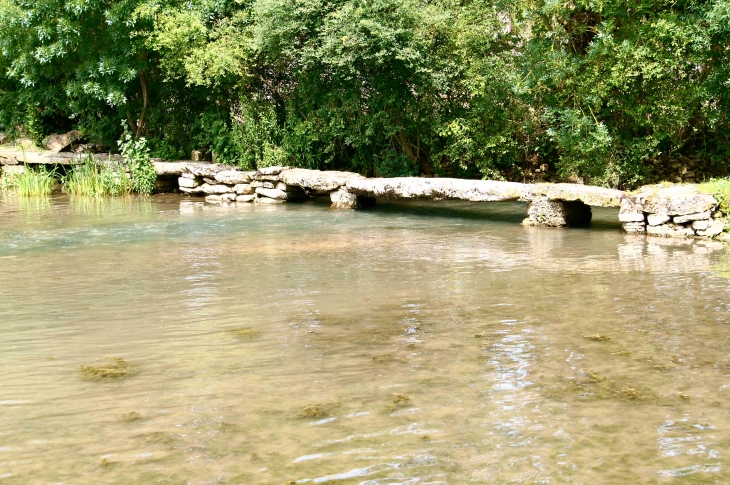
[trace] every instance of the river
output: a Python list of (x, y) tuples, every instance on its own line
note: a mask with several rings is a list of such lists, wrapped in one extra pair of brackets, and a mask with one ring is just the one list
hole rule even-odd
[(334, 211), (325, 203), (218, 206), (171, 194), (148, 198), (74, 199), (57, 195), (49, 199), (0, 198), (0, 484), (259, 484), (324, 483), (376, 485), (397, 484), (580, 484), (729, 483), (730, 472), (730, 257), (718, 243), (627, 236), (616, 223), (616, 210), (595, 209), (592, 229), (523, 228), (524, 205), (517, 203), (414, 202), (380, 203), (371, 211)]

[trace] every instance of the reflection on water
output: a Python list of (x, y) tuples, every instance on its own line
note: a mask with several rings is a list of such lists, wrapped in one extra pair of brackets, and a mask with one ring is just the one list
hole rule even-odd
[[(97, 483), (264, 483), (451, 484), (468, 483), (726, 483), (730, 467), (730, 343), (728, 255), (718, 243), (625, 236), (615, 222), (615, 212), (596, 210), (594, 230), (525, 228), (519, 225), (525, 210), (520, 204), (388, 203), (366, 212), (332, 211), (325, 205), (220, 206), (170, 195), (147, 198), (91, 199), (0, 199), (0, 484)], [(78, 366), (107, 367), (118, 356), (129, 362), (123, 378), (85, 379)]]

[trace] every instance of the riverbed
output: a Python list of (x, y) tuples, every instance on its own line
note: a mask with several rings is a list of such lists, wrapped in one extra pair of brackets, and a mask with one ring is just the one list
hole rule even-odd
[[(523, 203), (380, 202), (370, 211), (333, 211), (328, 201), (278, 205), (215, 205), (172, 194), (144, 198), (74, 199), (57, 194), (49, 199), (0, 199), (0, 484), (261, 484), (324, 483), (372, 485), (489, 483), (560, 484), (729, 483), (730, 467), (730, 257), (720, 243), (626, 235), (617, 224), (617, 209), (594, 209), (593, 227), (580, 229), (522, 227)], [(120, 371), (114, 375), (88, 371), (101, 368)]]

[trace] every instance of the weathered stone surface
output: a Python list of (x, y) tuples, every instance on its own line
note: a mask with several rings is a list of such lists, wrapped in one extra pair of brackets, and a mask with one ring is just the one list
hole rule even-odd
[(626, 223), (639, 222), (643, 223), (645, 219), (643, 212), (619, 212), (619, 221)]
[(179, 177), (178, 180), (178, 184), (180, 188), (194, 188), (200, 185), (195, 179), (192, 179), (184, 177)]
[(330, 193), (331, 207), (335, 209), (356, 209), (370, 207), (374, 205), (376, 201), (375, 198), (352, 193), (347, 188), (343, 187)]
[(646, 228), (647, 234), (655, 236), (672, 237), (689, 237), (694, 236), (694, 232), (692, 228), (680, 226), (672, 224), (663, 224), (665, 225), (653, 226), (649, 226)]
[(643, 223), (645, 220), (645, 216), (643, 212), (640, 200), (630, 197), (626, 197), (621, 200), (619, 215), (619, 221), (628, 223), (635, 222), (639, 222)]
[(205, 201), (208, 202), (218, 202), (222, 201), (222, 194), (213, 194), (205, 197)]
[(681, 224), (693, 221), (702, 220), (708, 220), (712, 218), (711, 212), (709, 210), (704, 212), (694, 214), (690, 214), (682, 216), (677, 216), (673, 217), (673, 222)]
[(338, 189), (346, 185), (349, 180), (359, 180), (366, 179), (362, 175), (350, 172), (330, 171), (326, 171), (299, 169), (288, 169), (282, 171), (279, 176), (281, 181), (289, 185), (297, 186), (317, 194), (324, 194)]
[(680, 185), (668, 186), (654, 185), (650, 186), (641, 187), (638, 192), (630, 196), (640, 199), (642, 202), (644, 212), (659, 214), (665, 213), (671, 216), (680, 216), (692, 214), (702, 213), (710, 210), (718, 204), (713, 196), (709, 194), (700, 193), (695, 185)]
[(237, 184), (233, 187), (233, 191), (237, 194), (247, 195), (248, 194), (254, 194), (255, 192), (255, 187), (252, 187), (251, 184)]
[(195, 178), (195, 174), (188, 171), (188, 165), (184, 162), (166, 162), (159, 160), (153, 160), (152, 163), (155, 168), (158, 175), (177, 175), (182, 176), (185, 174), (189, 175), (190, 178)]
[(250, 172), (246, 172), (235, 170), (223, 170), (215, 173), (215, 180), (221, 183), (231, 185), (242, 184), (250, 182), (254, 173)]
[(657, 226), (665, 223), (671, 220), (671, 216), (664, 214), (650, 214), (646, 217), (648, 225), (653, 226)]
[(76, 141), (81, 138), (82, 134), (79, 130), (72, 130), (65, 134), (54, 134), (47, 137), (43, 140), (44, 147), (49, 150), (57, 153), (62, 151)]
[(697, 235), (705, 237), (713, 237), (718, 235), (722, 233), (724, 229), (725, 225), (725, 221), (721, 219), (715, 219), (710, 221), (707, 229), (703, 230), (698, 230)]
[(256, 199), (256, 195), (254, 194), (246, 194), (244, 195), (239, 195), (236, 197), (236, 201), (239, 202), (252, 202)]
[(696, 220), (692, 222), (692, 228), (696, 231), (703, 231), (709, 228), (710, 224), (710, 220)]
[(274, 183), (269, 181), (264, 181), (256, 180), (250, 183), (251, 187), (256, 188), (258, 188), (275, 189), (276, 185)]
[(227, 193), (231, 191), (231, 187), (221, 184), (217, 185), (213, 185), (205, 183), (199, 187), (201, 191), (206, 194), (222, 194)]
[(257, 204), (278, 204), (285, 203), (286, 201), (282, 199), (276, 199), (265, 197), (258, 197), (253, 201)]
[(19, 174), (24, 172), (25, 170), (25, 166), (23, 165), (6, 165), (2, 167), (2, 173), (7, 174)]
[(625, 193), (621, 191), (573, 184), (524, 184), (520, 183), (484, 180), (471, 180), (440, 178), (414, 178), (371, 179), (360, 179), (348, 180), (346, 185), (349, 191), (356, 194), (379, 198), (393, 198), (414, 199), (423, 198), (456, 199), (475, 201), (493, 201), (528, 200), (542, 198), (569, 201), (580, 201), (588, 205), (611, 207), (618, 207)]
[(622, 225), (623, 229), (630, 234), (642, 234), (646, 232), (646, 224), (642, 222), (627, 222)]
[(267, 197), (272, 199), (285, 200), (289, 200), (289, 194), (285, 191), (273, 188), (271, 189), (258, 187), (260, 188), (256, 188), (256, 194), (263, 197)]
[(196, 176), (192, 174), (187, 172), (184, 172), (180, 174), (180, 177), (185, 178), (196, 180)]
[(10, 141), (9, 138), (6, 133), (2, 132), (0, 132), (0, 145), (2, 145), (7, 143)]
[(538, 184), (522, 184), (526, 186), (526, 192), (523, 198), (528, 199), (539, 197), (544, 197), (551, 200), (580, 201), (589, 206), (610, 207), (619, 207), (623, 198), (625, 197), (625, 192), (618, 190), (586, 185), (561, 183), (553, 184), (542, 183)]
[(287, 169), (289, 167), (281, 166), (273, 166), (271, 167), (267, 167), (259, 169), (257, 172), (258, 175), (265, 176), (278, 175), (283, 171)]
[(221, 194), (221, 200), (231, 202), (236, 200), (238, 194), (232, 193)]
[[(219, 172), (233, 168), (227, 165), (207, 162), (196, 162), (190, 161), (188, 162), (175, 162), (178, 163), (184, 163), (187, 170), (197, 176), (215, 178), (215, 175)], [(170, 163), (169, 161), (164, 163)]]
[(527, 210), (528, 216), (522, 223), (526, 225), (554, 227), (573, 226), (584, 226), (590, 224), (592, 213), (589, 206), (579, 201), (573, 201), (551, 200), (545, 197), (540, 197), (529, 201)]
[(352, 194), (378, 198), (415, 199), (431, 198), (448, 199), (459, 199), (473, 201), (512, 201), (521, 199), (526, 191), (526, 185), (521, 183), (480, 180), (467, 180), (443, 178), (378, 178), (374, 179), (358, 179), (348, 180), (346, 186), (348, 191)]

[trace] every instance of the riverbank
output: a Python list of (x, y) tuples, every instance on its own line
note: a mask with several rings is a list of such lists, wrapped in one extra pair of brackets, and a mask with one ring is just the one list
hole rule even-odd
[[(527, 215), (522, 224), (551, 227), (573, 227), (589, 225), (592, 217), (591, 207), (619, 207), (618, 218), (627, 233), (669, 237), (690, 237), (730, 241), (727, 231), (728, 220), (719, 199), (696, 184), (664, 184), (645, 186), (633, 192), (569, 183), (525, 183), (484, 180), (409, 177), (397, 178), (369, 178), (349, 172), (311, 170), (279, 166), (262, 168), (256, 171), (245, 171), (233, 166), (207, 162), (181, 160), (169, 162), (154, 158), (153, 163), (158, 175), (157, 192), (182, 192), (194, 197), (205, 197), (206, 202), (220, 204), (252, 203), (259, 204), (276, 204), (299, 201), (312, 197), (328, 197), (334, 209), (360, 209), (372, 206), (379, 199), (409, 199), (462, 200), (474, 202), (496, 202), (517, 201), (526, 202)], [(14, 150), (0, 150), (0, 163), (3, 173), (22, 171), (26, 165), (71, 167), (78, 156), (71, 153), (39, 152), (25, 152)], [(92, 157), (99, 163), (120, 162), (120, 155), (96, 154)]]

